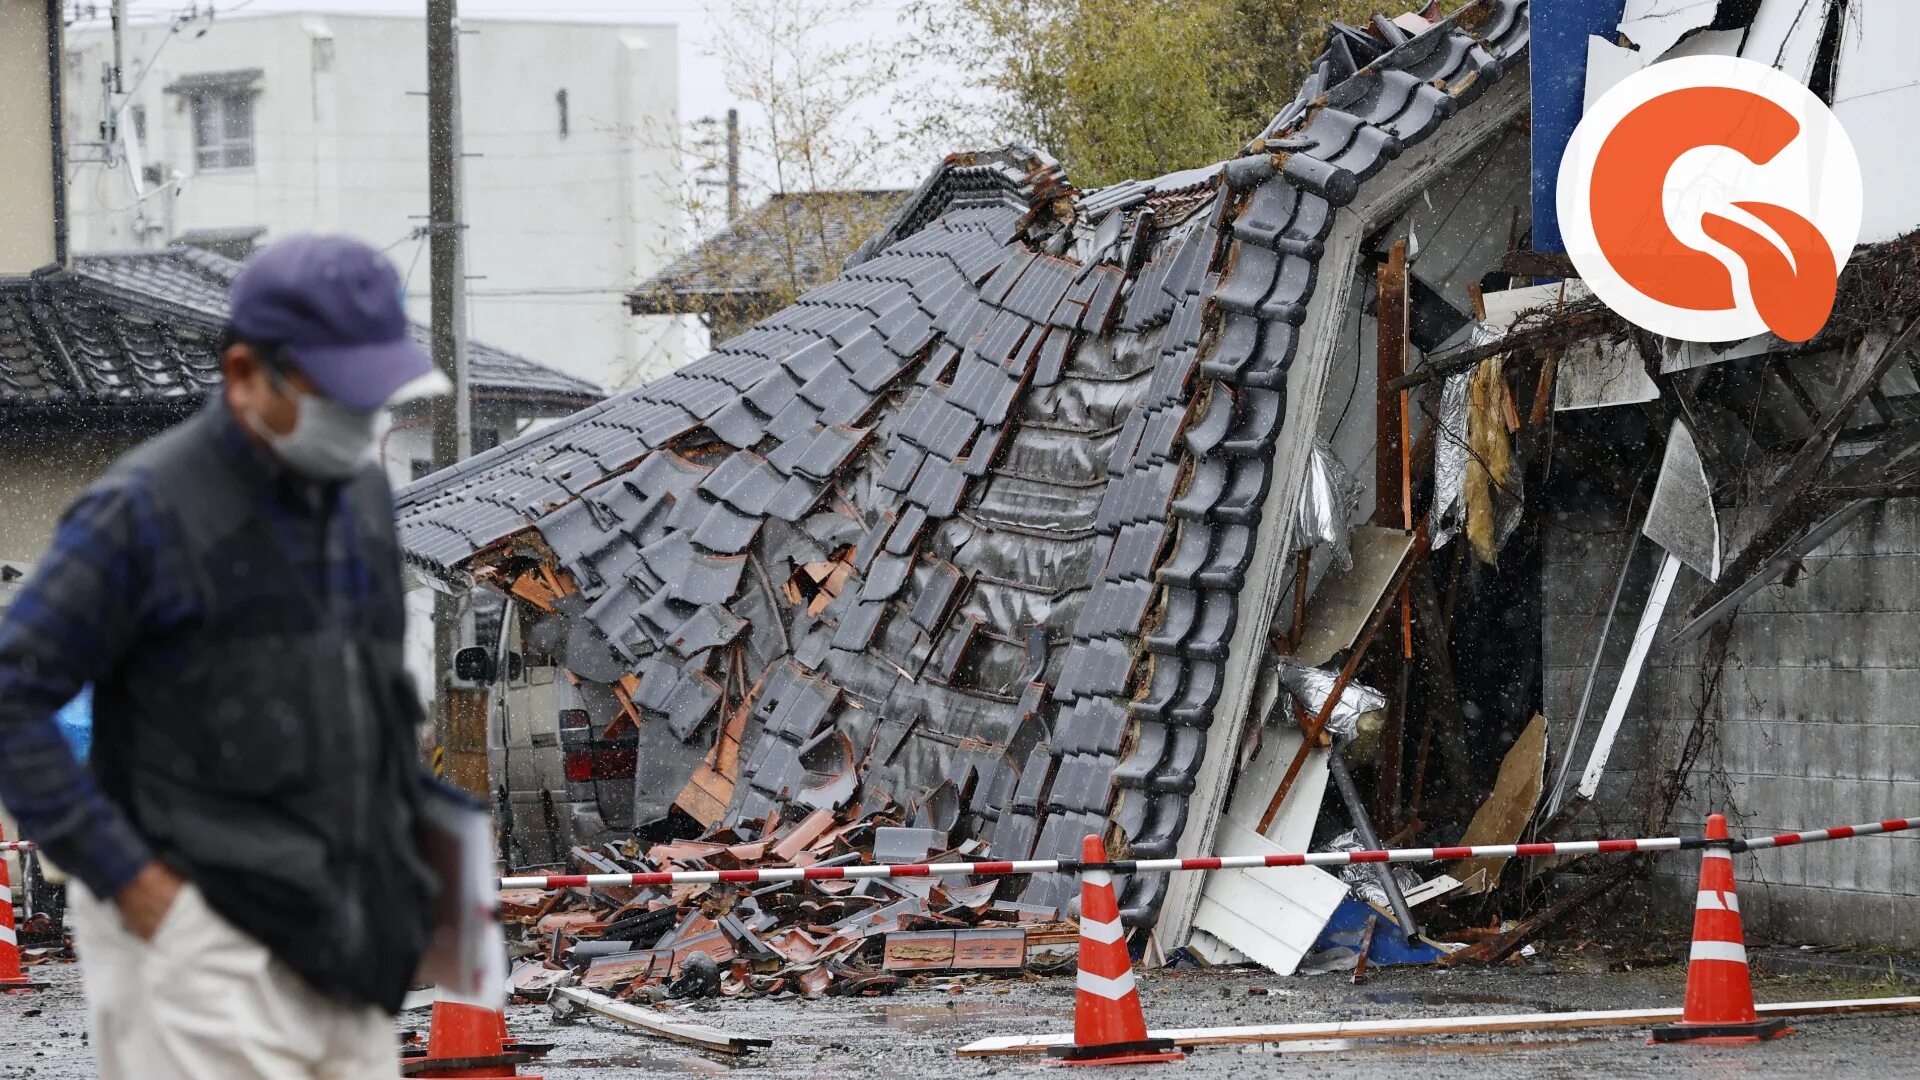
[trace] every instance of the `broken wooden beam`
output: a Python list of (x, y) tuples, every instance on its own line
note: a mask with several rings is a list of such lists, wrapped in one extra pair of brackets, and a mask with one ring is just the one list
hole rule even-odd
[(553, 996), (557, 1011), (577, 1006), (614, 1020), (643, 1033), (674, 1042), (724, 1054), (742, 1055), (754, 1048), (772, 1047), (772, 1040), (740, 1035), (703, 1025), (662, 1018), (654, 1012), (576, 987), (555, 988)]
[(1344, 692), (1388, 613), (1394, 610), (1408, 575), (1424, 554), (1411, 544), (1403, 555), (1402, 560), (1352, 650), (1327, 698), (1315, 718), (1254, 831), (1263, 834), (1271, 826), (1306, 761), (1308, 754), (1317, 744)]
[[(1372, 525), (1412, 533), (1412, 476), (1409, 390), (1392, 385), (1406, 374), (1410, 330), (1406, 241), (1396, 242), (1386, 262), (1378, 269), (1376, 430), (1375, 435), (1376, 484)], [(1374, 763), (1374, 814), (1391, 827), (1400, 817), (1411, 629), (1411, 615), (1403, 583), (1398, 587), (1400, 615), (1400, 648), (1388, 650), (1375, 661), (1378, 680), (1388, 691), (1388, 704)]]
[(1376, 450), (1373, 525), (1411, 532), (1411, 494), (1410, 489), (1408, 391), (1392, 384), (1406, 374), (1409, 345), (1407, 246), (1404, 240), (1395, 243), (1387, 261), (1378, 269), (1377, 337)]
[(1565, 308), (1560, 321), (1515, 331), (1489, 342), (1459, 347), (1431, 358), (1418, 369), (1394, 380), (1388, 387), (1395, 390), (1410, 389), (1449, 375), (1469, 370), (1488, 358), (1519, 352), (1550, 342), (1560, 342), (1600, 328), (1599, 309), (1587, 307), (1585, 301)]

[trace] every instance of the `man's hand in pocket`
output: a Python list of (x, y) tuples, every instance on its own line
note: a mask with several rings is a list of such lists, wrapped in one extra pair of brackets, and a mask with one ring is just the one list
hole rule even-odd
[(150, 941), (182, 888), (183, 880), (159, 861), (149, 862), (113, 899), (127, 929), (144, 941)]

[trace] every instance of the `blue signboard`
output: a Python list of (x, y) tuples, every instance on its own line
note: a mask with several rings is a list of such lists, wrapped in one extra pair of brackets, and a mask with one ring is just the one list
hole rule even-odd
[(1530, 6), (1532, 197), (1532, 250), (1546, 252), (1564, 252), (1556, 205), (1557, 176), (1562, 156), (1583, 111), (1589, 35), (1614, 40), (1626, 0), (1534, 0)]

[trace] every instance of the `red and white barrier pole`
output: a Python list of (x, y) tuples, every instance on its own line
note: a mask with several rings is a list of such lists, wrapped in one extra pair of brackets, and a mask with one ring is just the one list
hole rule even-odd
[(31, 841), (5, 841), (0, 843), (0, 852), (25, 852), (37, 850), (37, 845)]
[(1740, 840), (1670, 837), (1589, 840), (1549, 843), (1296, 853), (1262, 856), (1226, 856), (1186, 859), (1121, 860), (1095, 863), (1078, 860), (1042, 860), (756, 868), (749, 869), (503, 877), (502, 889), (546, 889), (732, 883), (766, 883), (811, 880), (846, 880), (901, 877), (994, 876), (1097, 871), (1120, 874), (1380, 863), (1446, 862), (1478, 858), (1521, 858), (1691, 850), (1722, 846), (1733, 851), (1756, 850), (1918, 829), (1920, 816)]

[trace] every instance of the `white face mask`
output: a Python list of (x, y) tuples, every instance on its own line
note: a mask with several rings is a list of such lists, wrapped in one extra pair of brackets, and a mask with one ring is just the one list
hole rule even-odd
[(260, 433), (274, 454), (292, 470), (310, 479), (328, 481), (342, 480), (350, 476), (372, 457), (378, 432), (383, 425), (385, 409), (362, 414), (348, 409), (327, 398), (316, 394), (300, 394), (297, 398), (297, 414), (294, 428), (283, 436), (261, 424)]

